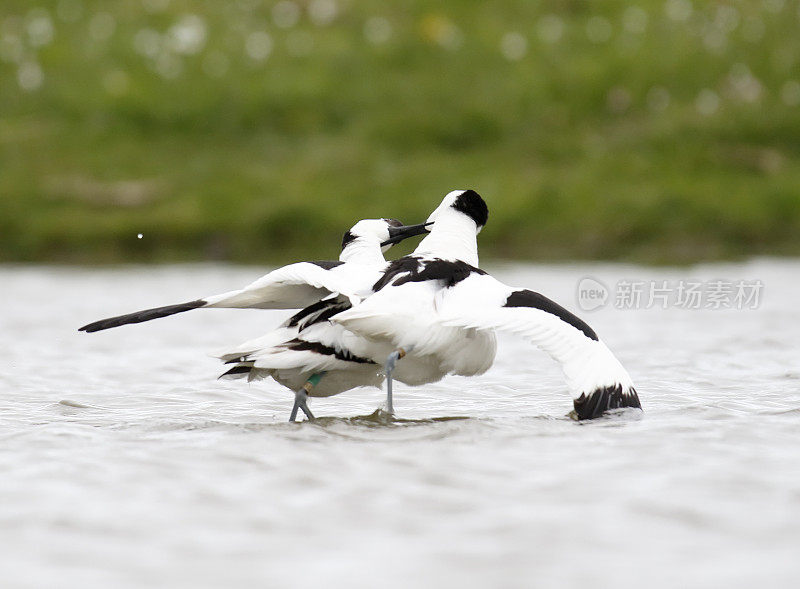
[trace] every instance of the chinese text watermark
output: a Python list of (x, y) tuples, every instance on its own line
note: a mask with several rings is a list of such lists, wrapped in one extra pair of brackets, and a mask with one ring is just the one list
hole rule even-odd
[(619, 280), (611, 291), (603, 282), (591, 277), (585, 277), (578, 283), (577, 296), (578, 305), (582, 310), (589, 311), (609, 305), (621, 310), (658, 308), (701, 309), (719, 310), (726, 309), (745, 310), (758, 309), (763, 293), (763, 282), (759, 280), (730, 280), (718, 279), (702, 281), (693, 279), (670, 280)]

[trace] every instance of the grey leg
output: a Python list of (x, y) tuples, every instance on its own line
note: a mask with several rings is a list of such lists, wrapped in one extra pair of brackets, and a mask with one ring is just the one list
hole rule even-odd
[(300, 407), (300, 399), (305, 393), (304, 389), (299, 389), (301, 390), (295, 392), (295, 401), (289, 417), (289, 422), (294, 422), (296, 419), (299, 407)]
[(393, 403), (393, 384), (392, 373), (396, 366), (397, 361), (405, 356), (412, 348), (408, 346), (408, 349), (399, 348), (389, 355), (385, 364), (385, 370), (387, 390), (387, 412), (390, 414), (394, 414)]
[(295, 401), (290, 415), (289, 422), (294, 422), (297, 416), (298, 409), (301, 409), (308, 419), (314, 419), (314, 416), (307, 404), (308, 392), (313, 386), (310, 379), (302, 388), (295, 392)]

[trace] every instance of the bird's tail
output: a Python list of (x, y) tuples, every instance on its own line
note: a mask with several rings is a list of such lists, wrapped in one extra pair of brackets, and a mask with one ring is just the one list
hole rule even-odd
[(232, 361), (227, 364), (236, 363), (232, 367), (218, 377), (218, 379), (231, 380), (236, 379), (247, 378), (248, 383), (256, 380), (260, 380), (271, 376), (273, 371), (268, 369), (256, 368), (253, 361), (246, 361)]

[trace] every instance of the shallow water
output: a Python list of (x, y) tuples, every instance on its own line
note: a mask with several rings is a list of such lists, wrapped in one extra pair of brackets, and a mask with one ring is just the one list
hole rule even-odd
[(448, 379), (419, 389), (396, 386), (397, 422), (374, 414), (383, 399), (378, 389), (363, 389), (312, 401), (316, 423), (287, 424), (291, 395), (274, 382), (215, 381), (221, 366), (208, 354), (277, 325), (287, 312), (203, 310), (95, 334), (77, 333), (77, 327), (92, 320), (141, 308), (184, 301), (244, 284), (262, 272), (259, 268), (220, 266), (140, 267), (98, 270), (0, 266), (0, 346), (5, 360), (0, 376), (0, 562), (4, 587), (406, 586), (513, 587), (791, 587), (800, 573), (800, 311), (794, 300), (800, 283), (800, 261), (759, 260), (746, 263), (671, 269), (616, 265), (488, 266), (503, 281), (541, 291), (576, 311), (577, 281), (588, 275), (612, 286), (620, 280), (762, 280), (760, 307), (746, 310), (629, 309), (605, 308), (581, 313), (616, 353), (636, 382), (645, 410), (578, 424), (565, 417), (572, 404), (556, 365), (515, 337), (502, 337), (496, 366), (482, 377)]

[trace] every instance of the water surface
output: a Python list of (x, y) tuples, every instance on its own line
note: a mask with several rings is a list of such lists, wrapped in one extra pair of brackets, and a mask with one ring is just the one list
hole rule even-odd
[(489, 266), (506, 282), (538, 290), (577, 311), (576, 284), (587, 275), (613, 286), (618, 280), (757, 279), (764, 283), (761, 305), (753, 310), (618, 309), (611, 305), (582, 315), (618, 355), (635, 380), (646, 412), (576, 424), (565, 417), (571, 403), (558, 368), (545, 356), (515, 337), (502, 337), (496, 366), (479, 378), (451, 378), (420, 388), (396, 387), (396, 423), (374, 415), (384, 396), (374, 388), (311, 401), (316, 423), (287, 424), (292, 395), (273, 382), (216, 381), (221, 366), (209, 354), (274, 327), (288, 312), (205, 310), (94, 334), (77, 333), (77, 327), (95, 319), (148, 307), (185, 301), (245, 284), (264, 269), (223, 266), (134, 267), (97, 270), (9, 266), (0, 268), (0, 344), (4, 365), (0, 375), (0, 566), (4, 587), (408, 586), (509, 587), (791, 587), (800, 573), (800, 313), (794, 299), (800, 286), (800, 261), (760, 261), (669, 270), (617, 265)]

